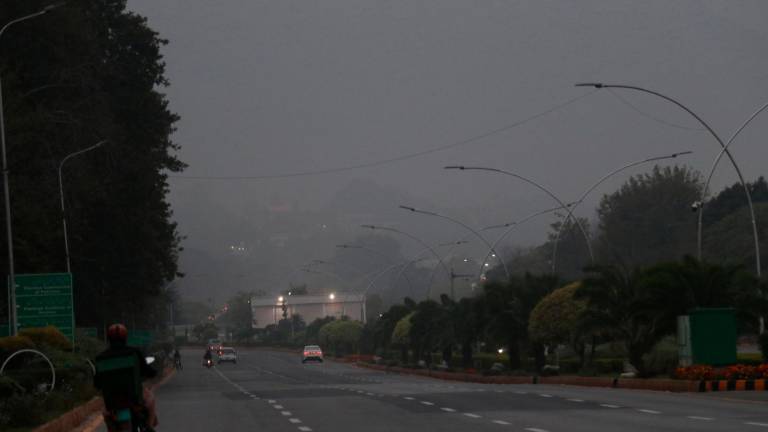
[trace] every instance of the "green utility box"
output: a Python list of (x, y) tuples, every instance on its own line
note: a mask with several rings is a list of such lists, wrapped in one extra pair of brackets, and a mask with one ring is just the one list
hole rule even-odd
[(694, 364), (701, 364), (717, 366), (733, 364), (737, 362), (737, 337), (735, 311), (731, 308), (701, 308), (690, 311), (688, 315), (678, 317), (678, 347), (680, 362), (682, 366)]

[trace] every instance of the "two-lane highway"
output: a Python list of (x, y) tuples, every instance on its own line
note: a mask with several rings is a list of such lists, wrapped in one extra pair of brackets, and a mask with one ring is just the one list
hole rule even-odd
[(768, 404), (723, 400), (699, 395), (545, 385), (488, 385), (442, 381), (419, 377), (388, 374), (333, 362), (302, 365), (298, 354), (256, 349), (239, 351), (238, 365), (224, 364), (209, 370), (201, 367), (202, 352), (186, 350), (183, 354), (185, 368), (157, 391), (161, 431), (327, 431), (331, 432), (362, 431), (526, 431), (530, 432), (613, 431), (768, 431)]

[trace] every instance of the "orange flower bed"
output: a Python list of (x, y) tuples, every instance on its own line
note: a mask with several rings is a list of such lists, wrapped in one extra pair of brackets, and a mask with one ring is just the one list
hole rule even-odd
[(706, 365), (694, 365), (677, 368), (675, 372), (675, 378), (690, 380), (736, 380), (759, 379), (768, 379), (768, 364), (762, 364), (758, 366), (754, 366), (738, 364), (729, 366), (722, 368), (716, 368)]

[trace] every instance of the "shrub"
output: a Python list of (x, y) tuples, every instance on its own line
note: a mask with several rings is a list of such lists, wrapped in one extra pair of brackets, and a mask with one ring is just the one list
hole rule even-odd
[(24, 329), (19, 332), (19, 335), (25, 336), (34, 342), (40, 349), (56, 349), (66, 351), (71, 350), (72, 344), (69, 339), (55, 327), (51, 326), (47, 326), (45, 327)]
[(677, 368), (675, 372), (675, 377), (680, 379), (693, 380), (709, 380), (714, 379), (716, 375), (713, 367), (705, 365), (692, 365), (690, 366)]

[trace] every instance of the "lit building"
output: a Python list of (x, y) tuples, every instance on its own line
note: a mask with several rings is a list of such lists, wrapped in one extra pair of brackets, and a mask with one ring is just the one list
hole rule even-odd
[(364, 306), (365, 302), (362, 294), (339, 293), (324, 295), (308, 295), (272, 297), (252, 297), (251, 304), (253, 323), (253, 328), (262, 329), (271, 324), (277, 324), (283, 317), (283, 303), (285, 307), (285, 312), (289, 318), (294, 315), (300, 315), (307, 324), (318, 318), (323, 318), (327, 316), (332, 316), (338, 319), (345, 315), (352, 320), (366, 322)]

